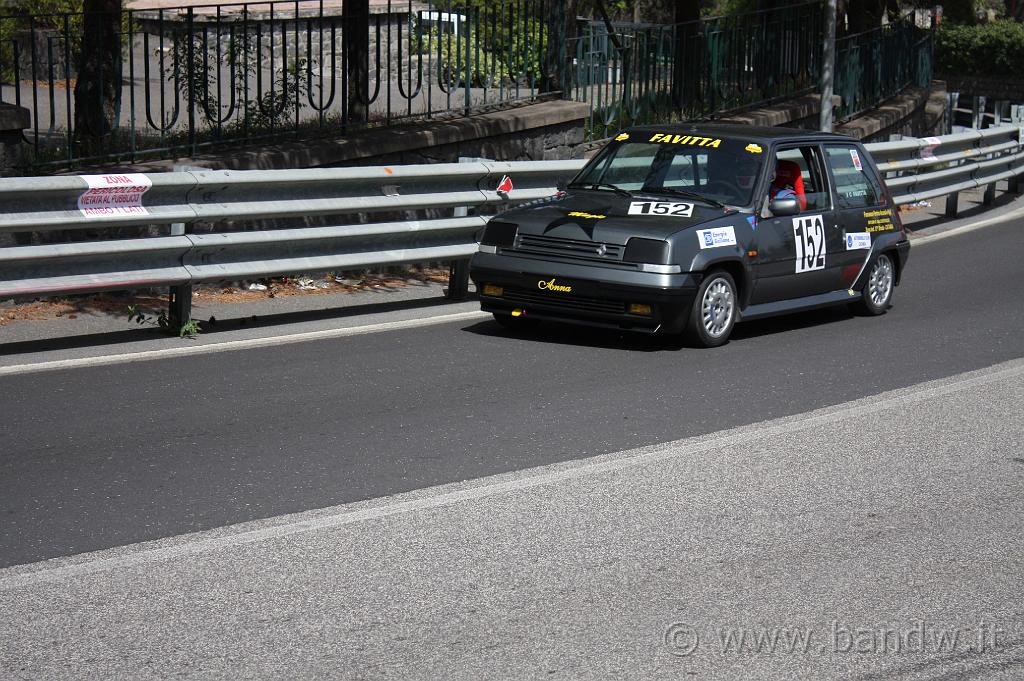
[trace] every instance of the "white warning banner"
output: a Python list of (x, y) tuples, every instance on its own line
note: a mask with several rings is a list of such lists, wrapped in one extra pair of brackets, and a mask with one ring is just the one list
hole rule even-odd
[(146, 174), (113, 174), (111, 175), (81, 175), (90, 187), (78, 198), (78, 209), (87, 218), (126, 215), (149, 215), (142, 203), (142, 196), (152, 187), (152, 181)]

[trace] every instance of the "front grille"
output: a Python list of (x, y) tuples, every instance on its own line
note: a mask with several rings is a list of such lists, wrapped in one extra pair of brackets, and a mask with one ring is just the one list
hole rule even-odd
[(606, 261), (620, 261), (624, 250), (624, 246), (615, 244), (577, 240), (529, 234), (520, 234), (517, 238), (515, 247), (517, 251), (544, 254), (565, 256), (589, 260)]
[(537, 304), (559, 308), (615, 314), (625, 314), (625, 303), (620, 301), (578, 296), (574, 294), (565, 294), (538, 290), (518, 289), (506, 287), (502, 298), (507, 301), (526, 305)]

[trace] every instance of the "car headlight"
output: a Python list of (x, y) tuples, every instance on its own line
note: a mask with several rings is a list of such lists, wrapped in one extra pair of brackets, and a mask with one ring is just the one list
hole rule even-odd
[(681, 273), (680, 265), (669, 264), (670, 250), (668, 241), (636, 237), (628, 239), (623, 257), (623, 262), (639, 263), (641, 271), (668, 274)]
[(491, 220), (485, 227), (481, 240), (481, 245), (499, 247), (513, 247), (518, 227), (516, 224)]
[(669, 252), (669, 246), (668, 242), (661, 240), (635, 237), (628, 239), (622, 261), (638, 263), (668, 264)]

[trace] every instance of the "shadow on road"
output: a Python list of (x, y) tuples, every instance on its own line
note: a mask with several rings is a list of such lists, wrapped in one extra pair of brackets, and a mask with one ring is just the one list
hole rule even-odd
[[(277, 327), (328, 320), (334, 320), (373, 314), (443, 307), (452, 304), (448, 299), (441, 297), (360, 304), (342, 307), (268, 314), (239, 316), (222, 316), (201, 322), (202, 331), (198, 342), (215, 339), (226, 332), (236, 332), (240, 330)], [(162, 331), (152, 326), (141, 326), (136, 328), (49, 338), (0, 343), (0, 356), (106, 346), (168, 338)]]
[[(467, 326), (461, 330), (483, 336), (513, 338), (530, 342), (562, 344), (605, 349), (616, 349), (636, 352), (689, 351), (694, 352), (715, 351), (688, 347), (680, 337), (579, 326), (554, 322), (545, 322), (518, 330), (507, 329), (496, 322), (488, 320)], [(759, 337), (840, 322), (852, 319), (856, 316), (845, 307), (833, 307), (738, 324), (734, 329), (729, 344), (733, 344)]]

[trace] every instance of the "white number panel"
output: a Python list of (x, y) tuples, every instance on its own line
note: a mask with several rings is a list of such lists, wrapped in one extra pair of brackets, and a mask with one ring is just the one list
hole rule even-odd
[(659, 215), (670, 216), (691, 217), (694, 205), (690, 203), (656, 202), (631, 202), (628, 211), (628, 215)]
[(817, 270), (824, 269), (826, 258), (825, 234), (822, 215), (817, 215), (793, 218), (793, 226), (795, 241), (795, 272), (800, 273)]

